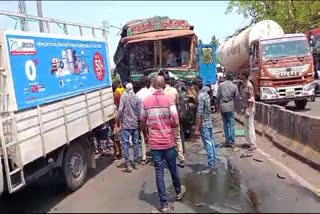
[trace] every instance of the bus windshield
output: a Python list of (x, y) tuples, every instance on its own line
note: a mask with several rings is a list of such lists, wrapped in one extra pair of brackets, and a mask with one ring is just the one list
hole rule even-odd
[(292, 40), (288, 39), (282, 39), (278, 41), (273, 41), (271, 40), (262, 42), (262, 54), (264, 59), (269, 59), (282, 57), (297, 56), (301, 56), (310, 55), (310, 50), (309, 45), (306, 39), (296, 39)]

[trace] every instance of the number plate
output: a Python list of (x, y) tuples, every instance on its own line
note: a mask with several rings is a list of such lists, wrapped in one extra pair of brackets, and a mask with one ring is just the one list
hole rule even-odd
[(290, 91), (286, 93), (286, 97), (289, 98), (291, 98), (295, 96), (295, 92), (294, 91)]

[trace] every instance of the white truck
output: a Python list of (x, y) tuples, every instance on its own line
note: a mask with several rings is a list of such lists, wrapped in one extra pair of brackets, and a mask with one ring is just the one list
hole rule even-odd
[[(94, 27), (86, 25), (33, 16), (26, 16), (19, 14), (0, 10), (0, 15), (10, 16), (18, 18), (22, 17), (43, 22), (46, 27), (45, 32), (31, 32), (2, 29), (0, 24), (0, 141), (0, 194), (7, 192), (12, 193), (19, 190), (26, 185), (53, 170), (58, 171), (69, 189), (75, 191), (83, 185), (89, 168), (95, 168), (95, 159), (94, 150), (88, 137), (94, 129), (106, 123), (114, 118), (114, 105), (108, 55), (108, 47), (105, 27)], [(50, 34), (50, 24), (59, 24), (63, 26), (64, 34)], [(67, 26), (75, 26), (79, 28), (80, 36), (69, 36)], [(82, 31), (85, 27), (92, 30), (92, 37), (84, 37)], [(102, 32), (101, 39), (95, 36), (96, 31)]]

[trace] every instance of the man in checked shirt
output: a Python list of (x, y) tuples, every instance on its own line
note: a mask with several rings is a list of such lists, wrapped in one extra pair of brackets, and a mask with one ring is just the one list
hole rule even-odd
[(210, 97), (208, 93), (211, 89), (203, 85), (203, 81), (201, 77), (196, 77), (193, 81), (195, 88), (198, 93), (197, 102), (196, 127), (194, 134), (198, 139), (201, 136), (205, 149), (207, 153), (208, 161), (208, 168), (201, 173), (206, 174), (216, 174), (216, 161), (217, 163), (215, 145), (213, 139), (213, 125), (212, 120), (211, 113)]

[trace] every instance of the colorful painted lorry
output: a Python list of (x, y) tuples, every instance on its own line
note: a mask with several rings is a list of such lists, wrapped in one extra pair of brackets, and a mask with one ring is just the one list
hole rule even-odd
[(176, 87), (179, 94), (181, 103), (178, 105), (178, 109), (188, 109), (185, 111), (181, 111), (180, 121), (185, 135), (188, 136), (193, 132), (193, 126), (195, 122), (194, 98), (190, 98), (192, 95), (192, 81), (195, 77), (200, 75), (206, 85), (214, 85), (216, 82), (216, 47), (213, 45), (198, 45), (198, 40), (193, 27), (185, 20), (170, 19), (169, 17), (159, 17), (157, 16), (152, 18), (135, 20), (128, 22), (123, 26), (119, 43), (116, 51), (114, 55), (114, 61), (116, 65), (115, 71), (119, 74), (122, 83), (129, 81), (133, 82), (135, 92), (141, 88), (140, 80), (142, 76), (148, 76), (156, 74), (161, 70), (167, 72), (175, 78), (177, 83)]
[(147, 19), (135, 20), (129, 22), (124, 25), (121, 34), (121, 38), (114, 56), (114, 61), (116, 65), (115, 70), (120, 76), (122, 82), (131, 81), (135, 84), (135, 88), (139, 88), (139, 81), (142, 76), (157, 72), (160, 68), (165, 69), (183, 81), (190, 83), (194, 77), (200, 74), (203, 77), (205, 84), (215, 84), (216, 70), (215, 47), (211, 45), (203, 45), (199, 48), (203, 49), (212, 60), (205, 63), (202, 59), (202, 51), (198, 52), (197, 37), (194, 31), (194, 27), (184, 20), (171, 19), (168, 17), (156, 17)]

